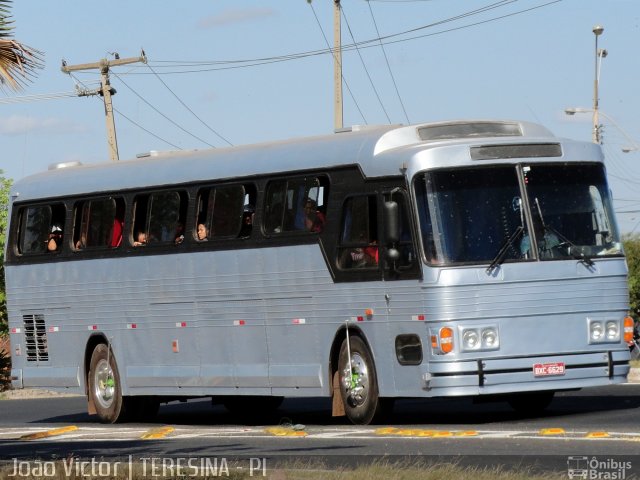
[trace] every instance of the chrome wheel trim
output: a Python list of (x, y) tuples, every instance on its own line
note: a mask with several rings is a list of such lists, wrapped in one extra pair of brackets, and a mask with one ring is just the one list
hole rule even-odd
[(365, 361), (359, 353), (353, 352), (351, 356), (351, 368), (347, 364), (343, 371), (343, 379), (342, 383), (347, 395), (347, 399), (352, 406), (361, 406), (366, 402), (369, 395), (370, 384), (368, 367)]
[(115, 387), (116, 389), (115, 382), (114, 373), (106, 359), (101, 359), (96, 365), (94, 373), (94, 397), (103, 409), (107, 409), (111, 407), (114, 401)]

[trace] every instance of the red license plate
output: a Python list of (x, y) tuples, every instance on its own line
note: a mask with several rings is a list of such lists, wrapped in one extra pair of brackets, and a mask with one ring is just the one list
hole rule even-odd
[(533, 364), (533, 368), (534, 376), (538, 377), (543, 376), (550, 376), (565, 375), (565, 364), (561, 362), (556, 363)]

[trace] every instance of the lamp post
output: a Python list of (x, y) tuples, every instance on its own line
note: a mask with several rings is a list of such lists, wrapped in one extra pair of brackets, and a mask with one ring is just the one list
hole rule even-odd
[[(633, 139), (612, 117), (601, 111), (598, 111), (597, 114), (601, 115), (609, 121), (625, 138), (632, 146), (622, 147), (622, 152), (627, 153), (640, 150), (640, 144)], [(571, 107), (564, 110), (565, 114), (570, 115), (574, 115), (577, 113), (596, 113), (595, 109), (584, 108), (578, 107)], [(598, 142), (593, 143), (600, 143), (601, 138), (598, 134)], [(600, 125), (598, 125), (598, 133), (600, 130)]]
[(598, 37), (603, 33), (604, 29), (601, 25), (595, 25), (592, 30), (595, 36), (595, 68), (594, 87), (593, 110), (593, 131), (592, 135), (593, 143), (601, 143), (600, 127), (599, 122), (599, 96), (598, 92), (601, 61), (604, 56), (605, 58), (608, 52), (604, 49), (598, 49)]

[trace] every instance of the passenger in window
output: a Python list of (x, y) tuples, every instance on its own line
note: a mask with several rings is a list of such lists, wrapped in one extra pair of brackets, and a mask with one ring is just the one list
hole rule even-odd
[(80, 234), (80, 238), (76, 241), (75, 246), (76, 250), (80, 250), (86, 248), (87, 242), (87, 236), (86, 231), (82, 231)]
[(147, 235), (146, 233), (141, 231), (142, 232), (138, 232), (133, 243), (134, 248), (135, 247), (144, 246), (147, 244)]
[(53, 224), (46, 243), (47, 243), (47, 251), (52, 252), (58, 251), (62, 245), (62, 239), (63, 233), (62, 229), (58, 224)]
[(242, 220), (242, 224), (239, 236), (242, 237), (247, 237), (251, 235), (252, 227), (255, 214), (255, 209), (252, 204), (248, 204), (244, 206)]
[(318, 210), (316, 201), (310, 198), (308, 198), (305, 203), (304, 209), (305, 217), (305, 226), (306, 230), (317, 233), (319, 233), (323, 231), (326, 218), (323, 213)]
[[(110, 244), (110, 247), (115, 248), (120, 246), (122, 241), (123, 224), (123, 220), (116, 218), (114, 220), (112, 231), (112, 236)], [(76, 248), (81, 248), (77, 246)]]
[(201, 223), (197, 225), (197, 240), (202, 242), (203, 241), (207, 241), (208, 239), (208, 230), (205, 224)]
[(178, 222), (176, 229), (175, 244), (177, 245), (181, 244), (184, 240), (184, 230), (185, 228), (183, 223), (182, 222)]

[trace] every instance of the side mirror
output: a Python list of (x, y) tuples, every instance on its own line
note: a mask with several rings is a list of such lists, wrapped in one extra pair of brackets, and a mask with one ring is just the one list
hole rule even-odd
[(385, 239), (388, 245), (393, 244), (399, 241), (400, 234), (399, 217), (399, 207), (397, 202), (393, 201), (384, 201), (384, 217), (385, 225), (384, 227)]

